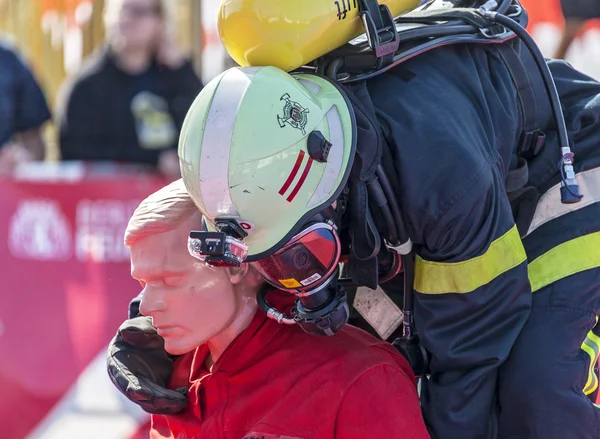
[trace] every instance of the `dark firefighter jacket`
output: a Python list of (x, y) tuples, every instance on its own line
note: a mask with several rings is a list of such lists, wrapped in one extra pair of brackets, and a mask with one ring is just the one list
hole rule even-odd
[[(387, 141), (391, 146), (396, 170), (400, 180), (401, 208), (417, 253), (415, 279), (415, 320), (424, 346), (431, 355), (431, 378), (422, 398), (425, 419), (434, 438), (480, 439), (493, 434), (499, 372), (530, 313), (532, 292), (562, 277), (589, 268), (589, 262), (581, 260), (566, 268), (559, 264), (561, 255), (552, 254), (540, 263), (539, 258), (561, 243), (596, 232), (600, 229), (600, 214), (583, 208), (594, 195), (587, 192), (585, 201), (569, 208), (580, 209), (583, 227), (570, 228), (567, 222), (572, 213), (553, 223), (556, 229), (552, 239), (537, 242), (532, 235), (525, 248), (514, 222), (505, 184), (521, 130), (516, 92), (507, 68), (493, 47), (471, 46), (448, 46), (423, 54), (369, 81), (367, 85)], [(600, 85), (563, 62), (549, 61), (560, 94), (570, 135), (574, 141), (576, 171), (597, 167), (600, 159)], [(530, 165), (530, 183), (542, 194), (558, 183), (560, 151), (555, 133), (549, 130), (544, 150)], [(566, 212), (555, 189), (552, 201), (558, 216)], [(536, 213), (532, 227), (545, 218)], [(596, 173), (596, 186), (600, 185), (600, 174)]]

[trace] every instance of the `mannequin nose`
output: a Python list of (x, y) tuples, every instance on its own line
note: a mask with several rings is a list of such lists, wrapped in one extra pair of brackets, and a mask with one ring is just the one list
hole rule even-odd
[(151, 316), (156, 313), (166, 310), (167, 308), (164, 298), (164, 294), (158, 288), (154, 288), (150, 286), (146, 286), (142, 293), (142, 298), (139, 309), (141, 314), (145, 316)]

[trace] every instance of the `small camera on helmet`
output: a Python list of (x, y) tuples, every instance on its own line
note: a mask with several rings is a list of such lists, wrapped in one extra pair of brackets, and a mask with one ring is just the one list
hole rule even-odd
[(208, 256), (221, 256), (225, 255), (226, 239), (227, 237), (225, 233), (219, 232), (198, 232), (192, 231), (190, 234), (190, 238), (198, 240), (199, 246), (199, 253)]
[(223, 232), (191, 231), (188, 238), (188, 250), (190, 255), (214, 267), (238, 267), (245, 259), (248, 252), (248, 246), (241, 241)]

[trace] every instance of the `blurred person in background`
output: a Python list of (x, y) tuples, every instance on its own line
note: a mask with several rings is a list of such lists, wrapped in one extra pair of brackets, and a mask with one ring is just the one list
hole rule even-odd
[(571, 45), (578, 34), (581, 33), (588, 21), (595, 19), (600, 19), (600, 0), (561, 0), (560, 3), (565, 22), (564, 28), (560, 42), (554, 58), (559, 59), (564, 59)]
[(169, 179), (179, 178), (179, 166), (177, 152), (178, 135), (189, 106), (203, 86), (192, 66), (175, 43), (168, 0), (107, 0), (105, 14), (106, 44), (90, 57), (79, 72), (65, 86), (57, 107), (57, 122), (62, 160), (110, 161), (153, 165)]
[(9, 39), (0, 36), (0, 174), (10, 174), (19, 163), (35, 160), (43, 160), (45, 155), (45, 147), (41, 134), (41, 126), (52, 118), (44, 95), (32, 72), (14, 48)]

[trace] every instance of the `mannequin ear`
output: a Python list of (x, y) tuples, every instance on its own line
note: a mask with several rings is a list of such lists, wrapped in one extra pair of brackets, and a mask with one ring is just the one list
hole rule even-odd
[(248, 263), (243, 263), (238, 267), (227, 267), (226, 270), (230, 279), (231, 284), (236, 285), (241, 283), (245, 279), (248, 274), (250, 267)]

